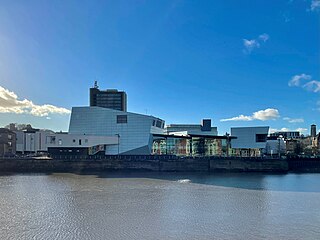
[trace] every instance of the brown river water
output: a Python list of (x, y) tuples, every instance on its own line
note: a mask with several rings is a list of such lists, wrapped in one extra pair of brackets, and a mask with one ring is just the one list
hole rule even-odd
[(35, 174), (19, 175), (1, 174), (0, 179), (0, 239), (320, 239), (320, 174), (285, 174), (281, 175), (259, 174), (196, 173), (109, 172), (94, 174)]

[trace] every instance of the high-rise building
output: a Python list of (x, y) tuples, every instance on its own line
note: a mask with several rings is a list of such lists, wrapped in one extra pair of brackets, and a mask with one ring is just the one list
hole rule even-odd
[(94, 87), (90, 88), (90, 106), (94, 106), (113, 109), (126, 112), (127, 110), (127, 97), (126, 92), (122, 91), (119, 91), (115, 89), (108, 89), (103, 91), (99, 89), (98, 84), (97, 86), (97, 81), (95, 81)]
[(313, 124), (311, 126), (311, 137), (316, 137), (317, 133), (316, 135), (316, 126), (317, 125)]

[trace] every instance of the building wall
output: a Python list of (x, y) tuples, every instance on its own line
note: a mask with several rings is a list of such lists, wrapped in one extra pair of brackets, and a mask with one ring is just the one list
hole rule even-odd
[(41, 130), (33, 132), (23, 131), (15, 131), (17, 140), (16, 147), (18, 152), (22, 153), (26, 152), (30, 152), (34, 153), (39, 152), (46, 152), (47, 148), (46, 137), (54, 133), (53, 131), (47, 130)]
[(16, 135), (14, 132), (4, 128), (1, 128), (0, 131), (0, 156), (12, 155), (16, 153)]
[(262, 149), (266, 147), (266, 141), (264, 142), (257, 142), (256, 139), (257, 134), (263, 134), (267, 136), (269, 129), (269, 127), (234, 127), (236, 128), (231, 128), (231, 136), (237, 137), (236, 139), (232, 139), (231, 142), (231, 146), (232, 148), (245, 149)]
[(90, 147), (98, 145), (117, 145), (118, 143), (118, 137), (116, 136), (98, 136), (79, 134), (67, 134), (55, 133), (57, 134), (52, 134), (47, 136), (46, 143), (47, 141), (47, 147)]
[[(69, 129), (69, 134), (80, 134), (104, 136), (116, 136), (120, 142), (119, 146), (112, 146), (106, 150), (106, 154), (115, 154), (119, 153), (125, 154), (130, 151), (131, 155), (135, 153), (134, 151), (136, 148), (138, 154), (150, 154), (152, 145), (152, 133), (163, 133), (164, 121), (158, 118), (151, 116), (114, 110), (112, 109), (96, 107), (73, 107), (71, 115)], [(127, 121), (126, 123), (117, 123), (117, 119), (119, 115), (126, 115)], [(142, 151), (141, 149), (146, 149)]]

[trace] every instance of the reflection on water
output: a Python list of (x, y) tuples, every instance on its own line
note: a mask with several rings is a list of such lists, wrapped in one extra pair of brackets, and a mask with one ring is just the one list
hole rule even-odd
[(79, 175), (74, 174), (26, 175), (8, 175), (0, 176), (0, 239), (139, 239), (292, 239), (320, 239), (320, 174), (297, 174), (277, 175), (255, 174), (226, 174), (155, 173), (151, 172), (127, 173), (112, 172), (106, 173)]

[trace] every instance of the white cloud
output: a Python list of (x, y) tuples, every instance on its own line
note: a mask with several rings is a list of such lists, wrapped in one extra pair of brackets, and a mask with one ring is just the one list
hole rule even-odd
[(259, 48), (260, 48), (262, 42), (263, 43), (264, 43), (270, 38), (268, 34), (264, 33), (260, 35), (259, 34), (258, 38), (250, 40), (246, 39), (243, 39), (243, 43), (244, 47), (245, 47), (244, 52), (250, 54), (254, 49)]
[(239, 115), (238, 117), (234, 117), (226, 119), (222, 119), (220, 120), (221, 122), (230, 121), (251, 121), (253, 120), (251, 116), (249, 116)]
[(259, 39), (263, 41), (264, 42), (265, 42), (270, 38), (268, 34), (264, 33), (264, 34), (259, 35)]
[(279, 112), (277, 109), (267, 108), (269, 109), (262, 110), (255, 112), (250, 116), (240, 115), (239, 116), (226, 119), (222, 119), (220, 120), (221, 122), (232, 121), (246, 121), (261, 120), (259, 121), (273, 120), (280, 117)]
[(302, 80), (311, 80), (312, 76), (308, 75), (303, 73), (303, 74), (293, 76), (289, 82), (288, 84), (290, 87), (293, 86), (300, 86)]
[(243, 43), (245, 47), (247, 52), (249, 53), (256, 48), (259, 48), (260, 46), (260, 44), (255, 40), (251, 40), (243, 39)]
[(296, 131), (299, 131), (301, 133), (305, 133), (309, 130), (306, 128), (297, 128)]
[(44, 116), (48, 116), (50, 114), (70, 114), (71, 111), (65, 108), (59, 107), (55, 107), (57, 106), (47, 104), (43, 105), (39, 105), (35, 104), (31, 101), (26, 99), (22, 100), (19, 100), (17, 95), (15, 93), (8, 90), (0, 86), (0, 113), (11, 113), (22, 114), (24, 113), (42, 117)]
[(310, 9), (311, 7), (311, 11), (316, 11), (314, 10), (320, 9), (320, 0), (312, 0), (311, 5)]
[(304, 121), (304, 119), (303, 118), (299, 118), (293, 119), (295, 118), (284, 117), (283, 120), (288, 121), (290, 123), (303, 123)]
[(309, 91), (315, 92), (316, 93), (320, 91), (320, 82), (318, 81), (313, 80), (309, 82), (307, 82), (307, 83), (303, 85), (303, 88)]

